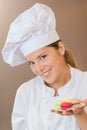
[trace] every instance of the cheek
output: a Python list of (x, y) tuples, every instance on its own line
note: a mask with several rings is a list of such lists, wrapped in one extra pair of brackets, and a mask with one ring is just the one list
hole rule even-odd
[(56, 60), (53, 58), (49, 58), (48, 60), (44, 61), (44, 63), (42, 63), (46, 66), (54, 66)]
[(50, 60), (48, 61), (48, 65), (49, 64), (53, 65), (58, 64), (58, 57), (57, 56), (50, 58)]
[(46, 66), (51, 66), (53, 64), (53, 60), (51, 59), (44, 61), (43, 65)]

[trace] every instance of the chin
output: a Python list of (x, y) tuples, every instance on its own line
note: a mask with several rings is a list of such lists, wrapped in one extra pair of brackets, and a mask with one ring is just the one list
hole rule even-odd
[(53, 83), (51, 79), (51, 81), (49, 80), (44, 80), (46, 84), (50, 86), (52, 84), (54, 84), (54, 81)]

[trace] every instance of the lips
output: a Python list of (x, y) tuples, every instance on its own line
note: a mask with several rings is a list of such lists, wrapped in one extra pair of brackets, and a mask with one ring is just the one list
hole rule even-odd
[(48, 76), (50, 74), (51, 70), (50, 68), (49, 70), (48, 70), (41, 74), (42, 77)]

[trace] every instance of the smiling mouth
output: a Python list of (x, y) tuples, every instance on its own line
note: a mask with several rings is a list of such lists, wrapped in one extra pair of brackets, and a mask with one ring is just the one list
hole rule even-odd
[(48, 76), (51, 71), (51, 69), (49, 69), (49, 70), (41, 74), (42, 77)]

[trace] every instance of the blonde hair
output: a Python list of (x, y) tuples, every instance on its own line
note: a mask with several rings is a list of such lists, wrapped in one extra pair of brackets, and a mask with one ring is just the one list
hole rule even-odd
[[(77, 68), (77, 64), (75, 59), (71, 51), (67, 45), (65, 45), (65, 51), (64, 58), (67, 64), (71, 65), (72, 67)], [(60, 40), (56, 41), (56, 42), (49, 45), (47, 46), (53, 47), (57, 49), (59, 48), (58, 43), (62, 41)]]
[(72, 67), (77, 68), (77, 64), (75, 59), (71, 51), (67, 45), (65, 45), (65, 52), (64, 57), (66, 62), (72, 66)]

